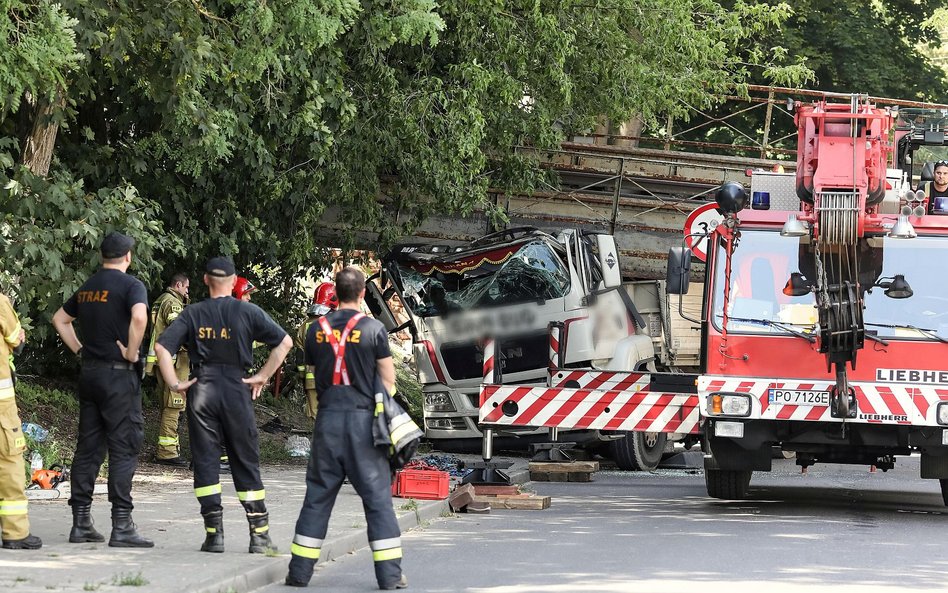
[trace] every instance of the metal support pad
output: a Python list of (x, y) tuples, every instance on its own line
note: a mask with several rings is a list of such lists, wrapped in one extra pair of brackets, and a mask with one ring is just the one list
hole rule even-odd
[(511, 481), (509, 475), (503, 470), (507, 470), (513, 465), (513, 461), (477, 461), (473, 462), (463, 462), (461, 469), (474, 469), (462, 479), (462, 484), (483, 484), (510, 485)]

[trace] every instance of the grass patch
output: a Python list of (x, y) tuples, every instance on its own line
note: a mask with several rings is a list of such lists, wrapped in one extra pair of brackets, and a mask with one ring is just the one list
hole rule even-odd
[(16, 583), (27, 582), (29, 581), (29, 578), (19, 576), (14, 579), (15, 584)]
[(48, 407), (53, 408), (60, 414), (78, 416), (79, 404), (77, 397), (72, 393), (58, 389), (46, 387), (37, 383), (22, 381), (17, 382), (15, 390), (18, 404), (21, 409), (34, 410), (41, 407)]
[(83, 586), (83, 591), (96, 591), (100, 588), (101, 584), (85, 583)]
[(265, 464), (268, 463), (286, 463), (295, 460), (285, 449), (286, 438), (279, 435), (261, 433), (259, 438), (260, 454), (260, 462)]
[(274, 548), (267, 548), (263, 554), (267, 557), (280, 557), (281, 555), (278, 549)]
[(409, 499), (409, 500), (397, 508), (403, 511), (416, 511), (419, 507), (418, 502), (414, 499)]
[(33, 451), (39, 452), (43, 459), (43, 466), (48, 469), (55, 464), (68, 464), (74, 452), (76, 429), (77, 431), (79, 405), (77, 397), (67, 390), (50, 387), (37, 382), (20, 380), (16, 384), (16, 399), (21, 418), (24, 422), (35, 423), (48, 431), (48, 435), (43, 442), (37, 442), (26, 434), (27, 448), (25, 455), (26, 461), (24, 465), (25, 481), (28, 485), (31, 478), (30, 460)]
[(150, 582), (143, 578), (142, 573), (139, 572), (134, 574), (130, 573), (121, 573), (113, 577), (112, 584), (116, 586), (142, 586), (146, 585)]

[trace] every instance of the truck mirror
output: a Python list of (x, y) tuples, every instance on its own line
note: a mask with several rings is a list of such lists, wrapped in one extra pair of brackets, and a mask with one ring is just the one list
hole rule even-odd
[(399, 326), (395, 318), (388, 306), (378, 285), (372, 281), (366, 282), (365, 302), (374, 317), (381, 322), (389, 333), (393, 332)]
[(666, 290), (667, 294), (687, 294), (690, 280), (691, 260), (692, 253), (690, 249), (683, 247), (674, 247), (669, 250), (666, 275)]
[(620, 286), (622, 281), (617, 249), (614, 236), (602, 234), (596, 235), (597, 249), (602, 276), (603, 288), (614, 288)]

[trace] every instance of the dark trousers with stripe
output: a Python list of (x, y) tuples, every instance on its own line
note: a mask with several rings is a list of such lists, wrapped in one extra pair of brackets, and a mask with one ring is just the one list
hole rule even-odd
[(260, 475), (258, 435), (251, 396), (251, 388), (241, 381), (247, 375), (237, 367), (225, 365), (205, 365), (194, 371), (198, 381), (187, 391), (187, 411), (195, 490), (203, 515), (221, 511), (220, 457), (222, 445), (229, 453), (232, 477), (240, 500), (248, 514), (265, 513), (264, 490)]
[(80, 409), (76, 451), (71, 469), (71, 493), (69, 504), (83, 506), (92, 504), (94, 484), (106, 454), (109, 458), (108, 498), (114, 508), (133, 509), (131, 486), (144, 436), (140, 384), (140, 378), (134, 369), (114, 368), (122, 365), (104, 362), (84, 361), (80, 375), (78, 392)]
[(386, 451), (373, 445), (372, 427), (374, 403), (366, 396), (348, 386), (334, 386), (319, 395), (319, 411), (315, 421), (310, 461), (307, 472), (307, 490), (296, 526), (289, 572), (293, 580), (309, 583), (326, 534), (331, 511), (343, 481), (347, 476), (363, 501), (369, 542), (372, 549), (376, 577), (380, 587), (393, 586), (401, 577), (401, 561), (402, 553), (399, 528), (392, 504), (390, 467)]

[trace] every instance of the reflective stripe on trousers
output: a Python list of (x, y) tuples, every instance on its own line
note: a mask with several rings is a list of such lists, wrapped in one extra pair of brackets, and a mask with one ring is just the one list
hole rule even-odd
[(221, 494), (222, 490), (222, 487), (220, 483), (217, 484), (194, 488), (195, 496), (198, 498), (209, 496), (216, 494)]
[(368, 543), (373, 551), (373, 561), (378, 562), (402, 558), (402, 550), (400, 537), (372, 541)]
[(262, 490), (244, 491), (237, 491), (238, 500), (242, 502), (256, 501), (265, 499), (265, 490), (261, 489)]
[(319, 560), (323, 540), (321, 539), (310, 537), (299, 534), (295, 534), (291, 546), (291, 553), (304, 558), (315, 560)]

